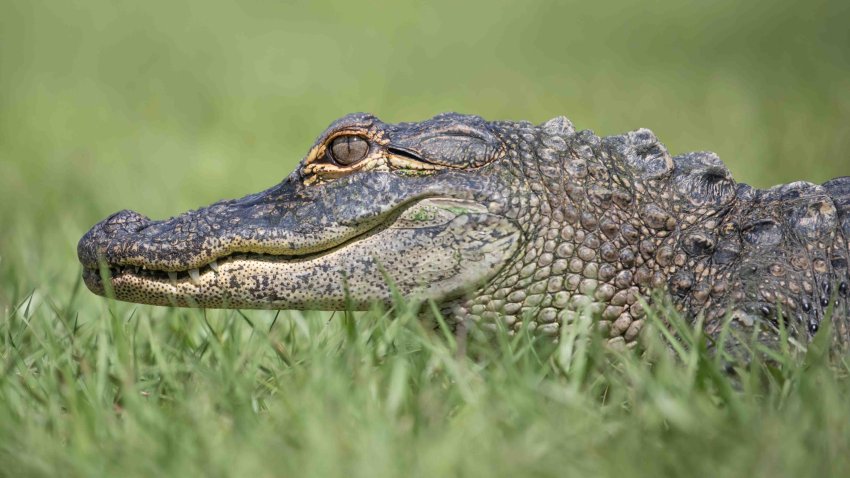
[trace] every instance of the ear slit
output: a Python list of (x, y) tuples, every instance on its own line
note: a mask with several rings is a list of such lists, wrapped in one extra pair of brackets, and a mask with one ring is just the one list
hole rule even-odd
[(394, 155), (399, 156), (405, 157), (409, 159), (424, 162), (428, 162), (415, 153), (409, 150), (391, 146), (387, 147), (388, 152)]

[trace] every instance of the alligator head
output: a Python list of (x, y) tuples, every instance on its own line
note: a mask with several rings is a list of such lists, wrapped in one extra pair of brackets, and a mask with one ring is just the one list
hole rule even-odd
[(79, 242), (78, 253), (87, 287), (95, 293), (146, 304), (224, 308), (309, 308), (331, 310), (367, 308), (373, 302), (389, 303), (394, 293), (445, 302), (476, 290), (500, 271), (518, 248), (522, 233), (516, 222), (503, 214), (506, 209), (506, 171), (499, 164), (508, 151), (505, 143), (487, 122), (476, 116), (445, 114), (421, 123), (386, 124), (368, 114), (351, 114), (333, 123), (318, 139), (294, 172), (279, 184), (258, 194), (221, 202), (162, 221), (153, 221), (133, 211), (120, 211), (94, 226)]

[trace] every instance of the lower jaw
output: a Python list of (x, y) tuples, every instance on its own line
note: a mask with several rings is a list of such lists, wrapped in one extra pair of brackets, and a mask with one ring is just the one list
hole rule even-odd
[[(364, 310), (377, 299), (353, 301), (340, 298), (330, 294), (318, 299), (297, 290), (285, 291), (273, 288), (263, 288), (260, 283), (269, 281), (260, 276), (248, 277), (224, 272), (216, 273), (211, 271), (201, 275), (196, 283), (189, 279), (173, 281), (152, 279), (127, 273), (108, 278), (106, 284), (98, 271), (87, 269), (83, 275), (86, 286), (95, 294), (122, 301), (149, 305), (196, 308), (247, 309), (291, 309), (342, 310), (348, 308), (352, 310)], [(242, 262), (233, 266), (237, 268), (248, 266)], [(232, 287), (222, 287), (226, 284)]]

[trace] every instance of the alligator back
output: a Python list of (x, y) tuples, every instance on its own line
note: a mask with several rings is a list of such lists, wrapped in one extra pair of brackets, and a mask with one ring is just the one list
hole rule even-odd
[(708, 333), (719, 331), (727, 313), (731, 315), (733, 327), (749, 336), (753, 326), (758, 326), (760, 343), (773, 346), (779, 338), (779, 328), (784, 325), (791, 338), (802, 344), (808, 343), (830, 317), (836, 344), (850, 344), (850, 311), (848, 307), (848, 269), (850, 226), (850, 177), (843, 177), (818, 185), (806, 182), (795, 182), (760, 191), (739, 183), (736, 202), (717, 229), (720, 235), (713, 262), (717, 270), (711, 275), (714, 288), (725, 291), (705, 305)]

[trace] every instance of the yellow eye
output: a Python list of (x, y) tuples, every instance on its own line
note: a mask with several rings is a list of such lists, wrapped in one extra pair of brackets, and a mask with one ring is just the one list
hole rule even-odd
[(364, 159), (367, 155), (369, 151), (369, 143), (362, 137), (350, 135), (352, 136), (339, 136), (332, 141), (330, 145), (329, 152), (331, 159), (338, 164), (344, 166), (348, 166), (356, 163)]

